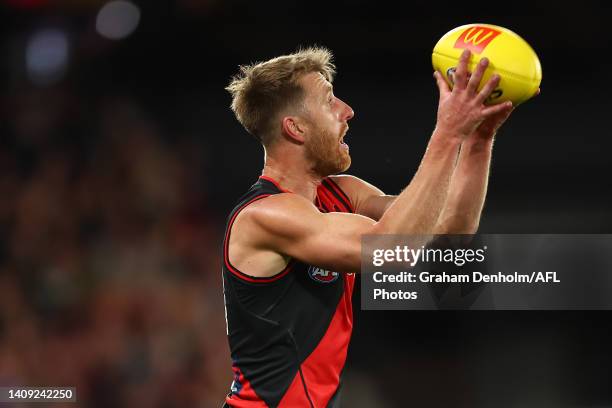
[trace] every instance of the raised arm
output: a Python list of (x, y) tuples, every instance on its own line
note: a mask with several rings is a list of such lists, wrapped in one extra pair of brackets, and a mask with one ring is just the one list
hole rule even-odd
[[(453, 170), (461, 138), (437, 130), (433, 135), (420, 167), (409, 186), (400, 194), (378, 222), (362, 215), (345, 213), (322, 213), (310, 202), (300, 195), (290, 193), (278, 194), (258, 201), (245, 208), (236, 219), (234, 228), (239, 228), (240, 234), (232, 234), (234, 256), (230, 254), (234, 262), (241, 263), (240, 254), (276, 253), (328, 269), (340, 272), (360, 272), (361, 236), (365, 234), (414, 234), (432, 231), (445, 201), (450, 177)], [(257, 260), (250, 255), (249, 270), (258, 272)]]
[(485, 123), (471, 136), (462, 145), (457, 167), (452, 177), (446, 205), (441, 215), (439, 224), (435, 232), (439, 234), (475, 234), (478, 229), (487, 191), (494, 136), (497, 129), (509, 116), (512, 110), (508, 109)]
[[(501, 111), (485, 119), (472, 134), (468, 136), (462, 144), (456, 168), (453, 174), (446, 204), (444, 209), (440, 216), (439, 224), (434, 232), (441, 234), (474, 234), (478, 228), (485, 200), (487, 190), (494, 137), (498, 129), (508, 118), (513, 110), (512, 104), (506, 103)], [(480, 80), (486, 68), (487, 64), (486, 59), (477, 66), (472, 79)]]
[[(486, 194), (493, 141), (496, 132), (509, 116), (512, 111), (512, 106), (507, 104), (501, 106), (501, 111), (488, 117), (463, 141), (456, 168), (452, 176), (446, 204), (434, 231), (438, 233), (474, 233), (478, 226)], [(351, 199), (357, 213), (378, 221), (398, 196), (386, 195), (378, 188), (356, 177), (348, 175), (333, 176), (334, 181), (344, 190)], [(479, 83), (488, 64), (487, 60), (482, 60), (470, 80), (472, 84)], [(441, 88), (441, 94), (448, 95), (449, 91), (439, 75), (437, 75), (438, 83)], [(466, 91), (473, 94), (477, 91), (468, 85)]]
[[(241, 241), (239, 253), (250, 253), (254, 251), (276, 253), (328, 269), (340, 272), (360, 272), (361, 238), (363, 234), (416, 234), (429, 233), (433, 230), (446, 199), (450, 177), (454, 167), (461, 138), (437, 130), (433, 135), (420, 167), (409, 186), (397, 197), (378, 222), (359, 214), (339, 213), (322, 213), (310, 202), (300, 195), (290, 193), (278, 194), (255, 202), (242, 211), (235, 223), (239, 225), (240, 233), (237, 239)], [(257, 267), (251, 264), (249, 269), (256, 271)]]

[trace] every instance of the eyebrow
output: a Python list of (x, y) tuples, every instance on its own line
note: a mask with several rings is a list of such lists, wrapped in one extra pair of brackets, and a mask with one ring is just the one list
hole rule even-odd
[(326, 91), (330, 91), (333, 90), (333, 85), (326, 80), (322, 77), (320, 77), (320, 81), (323, 87)]
[(333, 86), (331, 84), (327, 83), (325, 83), (324, 86), (324, 90), (326, 95), (330, 93), (333, 93)]

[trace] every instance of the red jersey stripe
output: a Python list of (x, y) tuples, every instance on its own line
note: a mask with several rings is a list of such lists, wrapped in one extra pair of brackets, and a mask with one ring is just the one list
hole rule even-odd
[[(325, 407), (336, 391), (340, 380), (340, 375), (345, 363), (353, 325), (351, 297), (355, 278), (354, 274), (343, 274), (345, 281), (345, 291), (339, 302), (331, 322), (325, 334), (317, 346), (302, 364), (301, 368), (310, 398), (315, 407)], [(280, 403), (278, 408), (303, 407), (310, 406), (298, 371)]]

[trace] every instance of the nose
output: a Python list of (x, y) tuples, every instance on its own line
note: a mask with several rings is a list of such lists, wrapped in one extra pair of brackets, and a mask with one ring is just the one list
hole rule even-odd
[(353, 118), (354, 116), (354, 112), (352, 108), (346, 103), (344, 101), (340, 100), (340, 101), (342, 105), (341, 115), (342, 115), (341, 119), (345, 121), (347, 121)]

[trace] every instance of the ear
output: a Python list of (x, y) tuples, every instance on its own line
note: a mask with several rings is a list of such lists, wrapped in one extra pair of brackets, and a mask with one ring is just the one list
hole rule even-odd
[(296, 143), (303, 144), (305, 140), (305, 129), (306, 131), (305, 123), (296, 116), (286, 116), (282, 118), (282, 128), (283, 132), (292, 142)]

